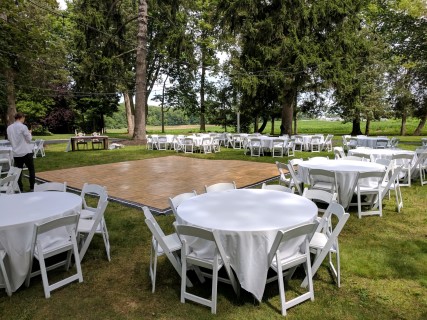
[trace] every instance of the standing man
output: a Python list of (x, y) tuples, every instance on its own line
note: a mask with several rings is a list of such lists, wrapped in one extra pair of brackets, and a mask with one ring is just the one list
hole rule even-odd
[[(32, 137), (31, 131), (23, 124), (25, 120), (25, 114), (18, 112), (15, 116), (15, 122), (7, 127), (7, 133), (8, 139), (12, 146), (14, 159), (14, 165), (19, 168), (23, 168), (25, 164), (29, 171), (29, 175), (30, 191), (34, 191), (35, 177), (35, 172), (33, 156), (33, 144), (31, 143)], [(22, 173), (18, 180), (18, 184), (21, 192), (23, 191), (23, 186), (21, 178)]]

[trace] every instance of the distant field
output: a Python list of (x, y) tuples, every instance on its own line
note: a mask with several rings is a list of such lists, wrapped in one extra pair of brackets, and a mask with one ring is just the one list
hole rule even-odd
[[(337, 136), (351, 133), (352, 123), (343, 123), (339, 121), (311, 120), (300, 120), (297, 124), (298, 133), (303, 134), (313, 134), (317, 133), (326, 134), (332, 134)], [(401, 120), (389, 120), (385, 121), (371, 122), (370, 135), (375, 135), (398, 136), (400, 132)], [(178, 126), (165, 126), (165, 133), (170, 134), (184, 134), (200, 132), (199, 125), (180, 125)], [(127, 134), (127, 128), (121, 129), (107, 129), (107, 133), (110, 137), (126, 139), (130, 137)], [(407, 137), (403, 137), (402, 140), (409, 139), (418, 124), (418, 119), (412, 119), (407, 122)], [(67, 139), (73, 134), (57, 134), (49, 136), (34, 136), (34, 138), (51, 139)], [(210, 125), (206, 125), (206, 132), (224, 132), (223, 126)], [(161, 133), (161, 126), (147, 126), (147, 134), (157, 134)], [(264, 133), (271, 134), (271, 122), (269, 122), (265, 128)], [(278, 120), (275, 124), (275, 129), (274, 134), (279, 134), (279, 129), (280, 123)], [(228, 126), (226, 132), (235, 132), (235, 127)], [(427, 126), (422, 131), (423, 136), (427, 135)], [(365, 123), (362, 123), (361, 128), (363, 133), (365, 129)], [(253, 127), (250, 131), (253, 132)]]

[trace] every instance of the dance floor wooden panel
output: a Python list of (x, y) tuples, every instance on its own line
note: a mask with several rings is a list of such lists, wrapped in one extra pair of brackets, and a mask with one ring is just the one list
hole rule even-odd
[(235, 181), (239, 189), (248, 186), (277, 177), (278, 173), (275, 164), (271, 164), (233, 160), (210, 160), (176, 156), (165, 157), (99, 165), (59, 170), (37, 173), (37, 177), (47, 181), (67, 182), (68, 187), (80, 190), (85, 182), (103, 185), (107, 187), (109, 196), (134, 205), (146, 205), (154, 209), (158, 212), (166, 212), (169, 208), (168, 197), (195, 190), (199, 193), (204, 192), (204, 185), (209, 185), (219, 182), (228, 182)]

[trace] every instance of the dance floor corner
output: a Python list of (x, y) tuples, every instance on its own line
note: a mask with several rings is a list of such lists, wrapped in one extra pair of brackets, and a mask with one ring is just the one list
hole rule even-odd
[(136, 207), (147, 206), (158, 214), (169, 212), (168, 197), (195, 190), (199, 193), (204, 193), (204, 186), (220, 182), (228, 182), (235, 181), (238, 188), (242, 188), (254, 185), (277, 178), (278, 173), (275, 164), (233, 160), (211, 160), (177, 156), (164, 157), (90, 166), (50, 171), (37, 173), (37, 178), (44, 181), (54, 181), (61, 182), (66, 181), (69, 188), (80, 191), (85, 182), (106, 186), (110, 199), (128, 205)]

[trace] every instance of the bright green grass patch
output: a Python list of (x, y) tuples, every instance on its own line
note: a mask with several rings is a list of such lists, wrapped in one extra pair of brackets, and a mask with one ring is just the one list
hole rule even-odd
[[(257, 303), (250, 294), (243, 292), (240, 298), (235, 297), (233, 290), (227, 284), (220, 284), (218, 290), (218, 315), (211, 315), (209, 308), (189, 302), (180, 304), (180, 279), (168, 261), (160, 256), (158, 267), (156, 293), (152, 294), (148, 271), (151, 235), (145, 224), (142, 211), (110, 202), (106, 212), (106, 219), (110, 235), (112, 262), (107, 261), (102, 238), (95, 237), (82, 263), (84, 282), (72, 284), (53, 292), (50, 299), (45, 300), (40, 277), (33, 278), (29, 288), (22, 287), (9, 298), (1, 288), (0, 293), (0, 319), (187, 319), (191, 320), (206, 319), (283, 319), (279, 312), (280, 303), (276, 282), (267, 285), (262, 303)], [(340, 237), (342, 283), (341, 288), (336, 288), (325, 262), (314, 278), (315, 301), (300, 304), (288, 311), (287, 319), (427, 319), (427, 211), (426, 186), (421, 187), (418, 181), (410, 188), (402, 188), (404, 207), (401, 213), (395, 212), (393, 194), (390, 200), (386, 199), (382, 218), (375, 216), (358, 219), (355, 210), (351, 209), (351, 216)], [(141, 146), (127, 146), (123, 149), (70, 152), (65, 152), (65, 144), (47, 145), (46, 158), (36, 158), (36, 170), (40, 171), (158, 157), (178, 154), (172, 151), (149, 151)], [(221, 153), (206, 155), (184, 155), (214, 159), (228, 159), (274, 163), (278, 158), (266, 157), (252, 158), (243, 154), (243, 150), (221, 149)], [(302, 280), (302, 272), (298, 271), (286, 287), (288, 297), (294, 296)], [(173, 232), (173, 215), (155, 217), (166, 234)], [(189, 274), (197, 292), (209, 296), (210, 281), (201, 286), (194, 274)], [(417, 140), (402, 141), (402, 147), (414, 147)], [(63, 277), (63, 270), (51, 272), (53, 278)], [(308, 158), (311, 153), (297, 152), (296, 157)], [(323, 151), (320, 155), (333, 155)], [(286, 163), (287, 157), (278, 160)]]

